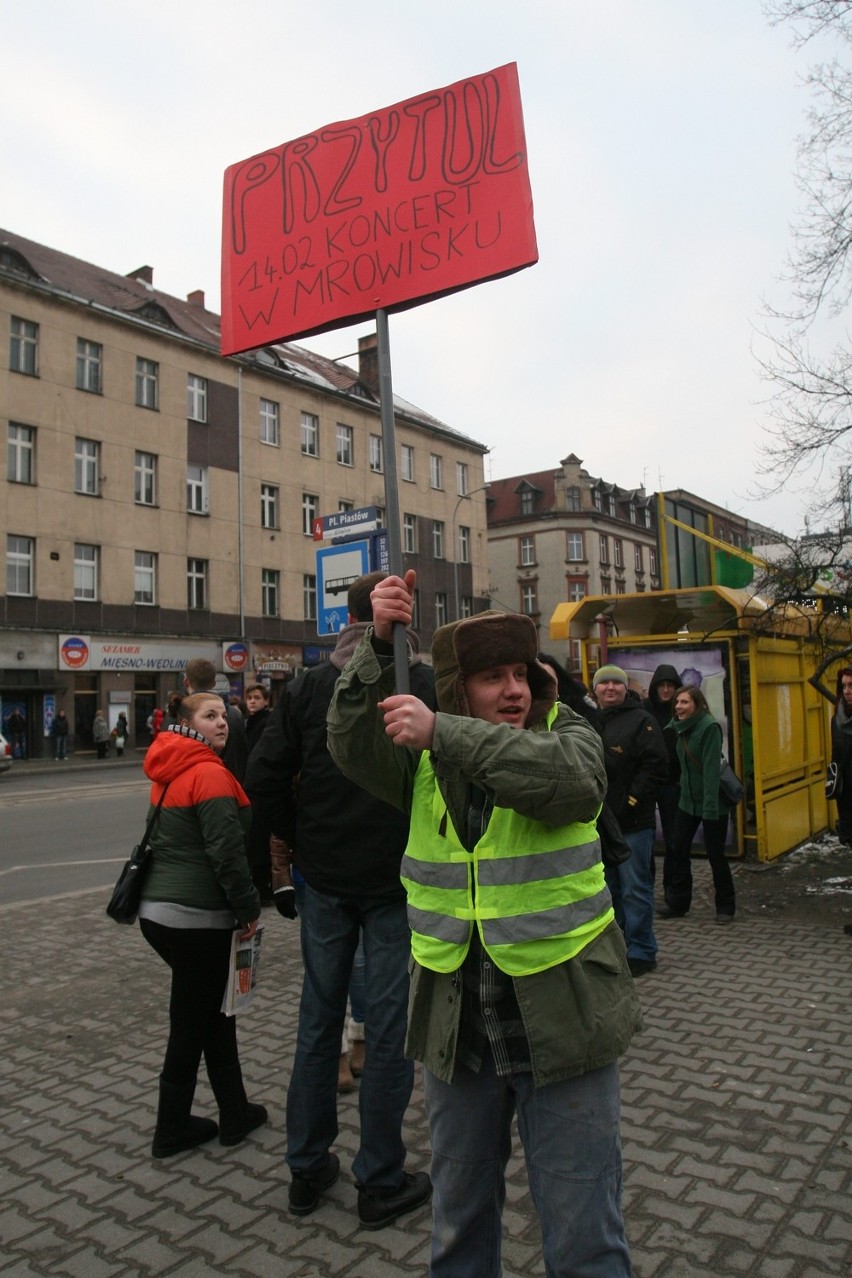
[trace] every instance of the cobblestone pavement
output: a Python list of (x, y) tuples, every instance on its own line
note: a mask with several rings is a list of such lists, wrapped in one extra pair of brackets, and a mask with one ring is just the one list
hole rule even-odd
[[(136, 929), (116, 927), (104, 916), (104, 894), (91, 892), (0, 910), (5, 972), (0, 1020), (0, 1157), (3, 1191), (0, 1203), (0, 1272), (12, 1275), (131, 1275), (361, 1278), (426, 1273), (430, 1213), (424, 1208), (377, 1234), (359, 1230), (349, 1165), (357, 1142), (357, 1093), (341, 1098), (339, 1142), (344, 1173), (316, 1213), (300, 1221), (287, 1216), (283, 1144), (284, 1098), (293, 1051), (300, 978), (298, 927), (267, 911), (262, 975), (255, 1005), (240, 1021), (241, 1054), (251, 1097), (269, 1104), (272, 1122), (234, 1150), (212, 1144), (160, 1164), (149, 1158), (157, 1078), (166, 1031), (167, 975)], [(697, 864), (698, 898), (689, 919), (659, 922), (659, 969), (639, 982), (647, 1024), (623, 1062), (625, 1207), (636, 1278), (841, 1278), (852, 1271), (852, 1135), (850, 1131), (850, 1065), (852, 1058), (852, 941), (837, 924), (743, 909), (732, 926), (718, 928), (713, 918), (704, 863)], [(504, 1261), (505, 1278), (544, 1274), (522, 1160), (510, 1163)], [(429, 1166), (425, 1118), (419, 1082), (406, 1124), (411, 1168)], [(214, 1113), (206, 1080), (197, 1093), (197, 1112)]]

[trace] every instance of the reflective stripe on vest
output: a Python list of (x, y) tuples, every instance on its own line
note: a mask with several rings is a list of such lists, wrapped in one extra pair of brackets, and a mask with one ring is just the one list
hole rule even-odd
[(610, 923), (614, 916), (604, 877), (595, 822), (552, 827), (505, 808), (494, 807), (487, 829), (471, 854), (464, 849), (449, 818), (428, 755), (424, 751), (416, 774), (409, 840), (400, 871), (407, 892), (413, 956), (422, 966), (445, 973), (459, 968), (468, 950), (475, 922), (484, 947), (500, 969), (513, 976), (545, 970), (576, 955)]

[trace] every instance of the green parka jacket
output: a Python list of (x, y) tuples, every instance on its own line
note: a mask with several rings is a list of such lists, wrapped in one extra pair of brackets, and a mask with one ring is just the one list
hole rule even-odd
[(686, 812), (703, 819), (715, 820), (727, 814), (725, 808), (720, 802), (719, 778), (721, 769), (722, 735), (721, 727), (709, 711), (701, 710), (683, 720), (673, 719), (664, 731), (676, 733), (677, 739), (677, 751), (680, 764), (680, 786), (679, 807)]
[[(483, 788), (491, 803), (554, 825), (595, 819), (606, 788), (600, 739), (582, 718), (562, 705), (551, 731), (542, 717), (523, 730), (443, 711), (438, 713), (430, 759), (451, 820), (461, 838), (466, 827), (470, 784)], [(626, 1049), (641, 1020), (621, 932), (613, 922), (572, 960), (535, 974), (512, 978), (529, 1042), (534, 1084), (543, 1085), (607, 1065)], [(393, 663), (375, 651), (370, 627), (338, 680), (328, 716), (328, 749), (341, 771), (374, 795), (409, 812), (421, 751), (392, 745), (376, 703), (393, 692)], [(461, 1006), (461, 974), (433, 972), (412, 961), (407, 1053), (444, 1081), (452, 1080)], [(436, 686), (442, 682), (442, 672), (436, 667)]]

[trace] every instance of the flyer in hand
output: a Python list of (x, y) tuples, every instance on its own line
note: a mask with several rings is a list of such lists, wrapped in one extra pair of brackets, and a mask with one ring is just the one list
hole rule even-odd
[(263, 929), (262, 923), (250, 939), (241, 940), (238, 931), (233, 931), (228, 981), (224, 994), (221, 1011), (229, 1017), (248, 1009), (253, 1001), (259, 966)]

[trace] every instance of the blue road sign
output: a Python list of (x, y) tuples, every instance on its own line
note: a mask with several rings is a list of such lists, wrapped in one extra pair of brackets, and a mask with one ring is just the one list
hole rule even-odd
[(317, 550), (317, 635), (336, 634), (348, 623), (347, 597), (349, 586), (361, 576), (370, 571), (369, 560), (370, 542), (366, 540), (345, 543)]

